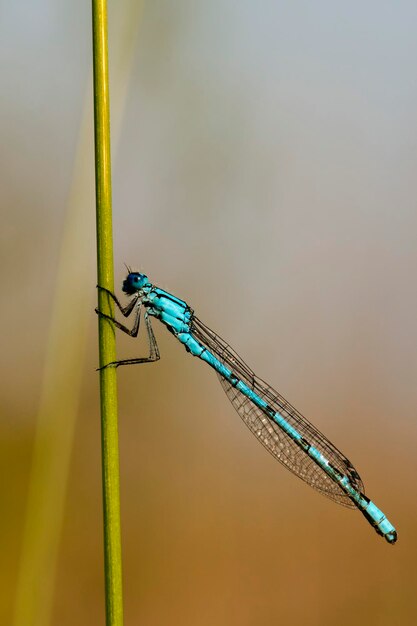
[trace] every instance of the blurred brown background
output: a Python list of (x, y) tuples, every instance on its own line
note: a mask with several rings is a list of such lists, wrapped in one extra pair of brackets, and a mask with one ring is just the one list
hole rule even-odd
[[(408, 626), (417, 623), (416, 452), (417, 295), (416, 290), (417, 41), (415, 35), (417, 7), (413, 2), (280, 2), (158, 1), (143, 4), (120, 134), (113, 160), (113, 190), (116, 280), (119, 287), (127, 262), (160, 286), (189, 301), (202, 319), (233, 345), (251, 366), (314, 422), (356, 465), (372, 498), (399, 530), (399, 542), (392, 548), (374, 533), (360, 514), (341, 508), (309, 489), (272, 459), (244, 426), (225, 397), (214, 373), (191, 357), (156, 323), (162, 358), (157, 365), (120, 370), (120, 432), (125, 610), (125, 625), (271, 626), (276, 624)], [(1, 624), (12, 624), (32, 449), (62, 239), (84, 104), (90, 83), (90, 3), (43, 0), (35, 4), (3, 6), (0, 27), (2, 81), (0, 113), (2, 225), (0, 229), (2, 294), (1, 443)], [(90, 330), (82, 367), (83, 380), (59, 552), (51, 624), (101, 624), (104, 620), (100, 459), (94, 266), (85, 269), (91, 290), (84, 304)], [(147, 346), (119, 337), (119, 356), (140, 354)], [(95, 251), (95, 233), (91, 227), (91, 252)]]

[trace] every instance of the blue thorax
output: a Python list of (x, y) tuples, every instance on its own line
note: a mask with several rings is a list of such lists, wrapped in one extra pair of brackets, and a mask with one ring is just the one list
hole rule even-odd
[(140, 300), (147, 309), (148, 314), (158, 318), (172, 332), (176, 335), (180, 333), (188, 333), (190, 330), (190, 323), (193, 316), (193, 312), (186, 302), (159, 288), (151, 283), (146, 275), (135, 272), (130, 272), (123, 283), (123, 291), (128, 295), (134, 296), (138, 292)]

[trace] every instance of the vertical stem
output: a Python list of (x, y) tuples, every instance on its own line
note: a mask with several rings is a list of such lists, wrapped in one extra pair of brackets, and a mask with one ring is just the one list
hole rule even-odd
[[(111, 186), (110, 126), (109, 103), (107, 16), (106, 0), (92, 0), (93, 20), (94, 101), (96, 200), (98, 284), (113, 291), (113, 255), (112, 232)], [(106, 607), (106, 626), (123, 626), (123, 621), (121, 542), (120, 520), (119, 463), (117, 413), (117, 384), (115, 368), (100, 369), (100, 388), (102, 453), (105, 583)], [(114, 326), (99, 317), (99, 361), (101, 366), (115, 360), (115, 345)], [(104, 294), (99, 292), (98, 297), (100, 310), (110, 315), (114, 314), (112, 304)]]

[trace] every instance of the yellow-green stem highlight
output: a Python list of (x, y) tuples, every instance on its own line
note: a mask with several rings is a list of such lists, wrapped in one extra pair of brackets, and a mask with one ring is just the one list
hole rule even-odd
[[(92, 0), (93, 16), (94, 103), (95, 141), (96, 206), (98, 285), (114, 290), (113, 263), (111, 192), (110, 120), (109, 107), (108, 57), (107, 15), (106, 0)], [(120, 520), (119, 465), (117, 411), (117, 384), (115, 368), (107, 368), (100, 371), (100, 394), (101, 412), (104, 534), (106, 615), (106, 626), (122, 626), (123, 618), (121, 543)], [(101, 366), (115, 360), (115, 344), (114, 327), (107, 320), (99, 319), (99, 361)], [(106, 296), (99, 292), (98, 297), (100, 311), (113, 315), (113, 305)]]

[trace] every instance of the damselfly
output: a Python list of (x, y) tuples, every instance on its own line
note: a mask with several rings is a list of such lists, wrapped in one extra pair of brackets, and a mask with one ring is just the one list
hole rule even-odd
[(123, 306), (112, 292), (100, 287), (114, 302), (125, 318), (135, 313), (133, 326), (131, 330), (113, 318), (95, 309), (99, 315), (112, 321), (115, 326), (132, 337), (138, 336), (142, 305), (145, 309), (144, 317), (150, 348), (149, 356), (122, 360), (107, 364), (103, 367), (135, 364), (156, 361), (161, 357), (151, 324), (151, 317), (157, 318), (185, 347), (188, 352), (206, 362), (215, 370), (228, 397), (243, 421), (268, 451), (289, 470), (315, 489), (345, 507), (358, 508), (379, 534), (392, 544), (397, 540), (397, 532), (380, 509), (365, 496), (362, 480), (351, 462), (313, 425), (275, 390), (256, 375), (229, 345), (195, 316), (193, 311), (186, 302), (153, 285), (144, 274), (130, 271), (123, 283), (123, 292), (131, 298), (127, 305)]

